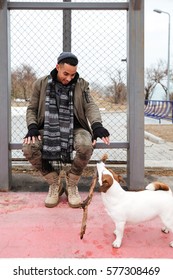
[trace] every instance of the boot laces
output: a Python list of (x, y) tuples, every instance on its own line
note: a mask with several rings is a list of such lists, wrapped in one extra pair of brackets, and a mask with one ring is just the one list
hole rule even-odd
[(71, 196), (75, 195), (73, 196), (78, 196), (79, 195), (78, 188), (78, 187), (74, 185), (75, 186), (70, 186), (68, 189), (69, 195)]
[(59, 193), (60, 188), (59, 183), (59, 179), (57, 175), (54, 175), (53, 177), (53, 181), (51, 185), (50, 183), (48, 195), (51, 196), (57, 196)]
[(78, 188), (76, 184), (76, 181), (75, 181), (71, 179), (69, 179), (67, 183), (68, 185), (68, 191), (70, 195), (78, 195)]
[(59, 192), (59, 186), (57, 184), (53, 184), (49, 186), (49, 189), (48, 196), (52, 197), (53, 196), (57, 196)]

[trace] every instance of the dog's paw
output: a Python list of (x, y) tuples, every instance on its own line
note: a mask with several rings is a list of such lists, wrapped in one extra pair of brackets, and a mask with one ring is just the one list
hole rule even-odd
[(162, 227), (161, 230), (163, 233), (168, 234), (169, 232), (168, 228), (164, 227)]
[(115, 248), (120, 248), (121, 244), (121, 242), (116, 240), (112, 243), (112, 246)]
[(173, 242), (172, 240), (169, 244), (169, 246), (173, 248)]

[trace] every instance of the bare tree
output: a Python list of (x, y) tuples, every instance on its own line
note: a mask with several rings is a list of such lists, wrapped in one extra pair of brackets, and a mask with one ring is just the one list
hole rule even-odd
[(108, 90), (110, 95), (112, 95), (114, 103), (117, 104), (122, 104), (126, 103), (127, 99), (127, 88), (125, 84), (123, 83), (122, 76), (122, 72), (121, 70), (117, 70), (116, 73), (116, 77), (112, 78), (111, 77), (111, 82), (112, 82), (111, 86), (109, 86)]
[(153, 67), (149, 68), (146, 69), (145, 78), (146, 76), (145, 89), (145, 97), (146, 101), (150, 96), (151, 98), (152, 91), (157, 84), (160, 84), (164, 90), (165, 92), (165, 96), (167, 93), (167, 88), (164, 84), (163, 82), (166, 78), (167, 80), (167, 66), (165, 61), (161, 60), (159, 60), (157, 65)]
[(26, 101), (30, 98), (32, 91), (32, 86), (33, 82), (37, 79), (36, 74), (32, 67), (28, 66), (29, 65), (22, 64), (22, 65), (12, 72), (11, 78), (12, 82), (12, 98), (16, 99), (17, 98), (23, 99)]

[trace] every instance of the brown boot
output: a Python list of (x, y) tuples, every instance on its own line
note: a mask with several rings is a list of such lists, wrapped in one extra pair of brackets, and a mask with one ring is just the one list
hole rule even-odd
[(51, 172), (44, 176), (49, 185), (49, 191), (47, 196), (45, 200), (45, 206), (49, 208), (55, 207), (58, 204), (59, 200), (59, 196), (60, 196), (62, 191), (62, 187), (60, 183), (60, 176), (58, 176), (57, 172)]
[(81, 199), (80, 195), (79, 194), (77, 185), (80, 178), (80, 176), (75, 175), (71, 173), (70, 172), (67, 176), (67, 190), (68, 202), (70, 206), (70, 207), (75, 208), (76, 208), (80, 207)]

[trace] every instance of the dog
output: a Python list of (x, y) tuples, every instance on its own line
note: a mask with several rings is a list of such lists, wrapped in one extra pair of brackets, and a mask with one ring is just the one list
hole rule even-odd
[[(164, 233), (173, 232), (173, 197), (171, 189), (166, 184), (159, 182), (154, 182), (147, 185), (145, 189), (137, 192), (131, 191), (126, 191), (121, 187), (120, 182), (121, 177), (119, 178), (112, 170), (105, 168), (105, 159), (97, 164), (98, 180), (100, 186), (99, 189), (106, 210), (108, 214), (112, 219), (116, 227), (114, 231), (116, 238), (112, 244), (113, 247), (118, 248), (121, 246), (125, 227), (126, 223), (138, 223), (150, 220), (159, 216), (165, 226), (161, 229)], [(169, 245), (173, 248), (173, 241), (171, 241)]]

